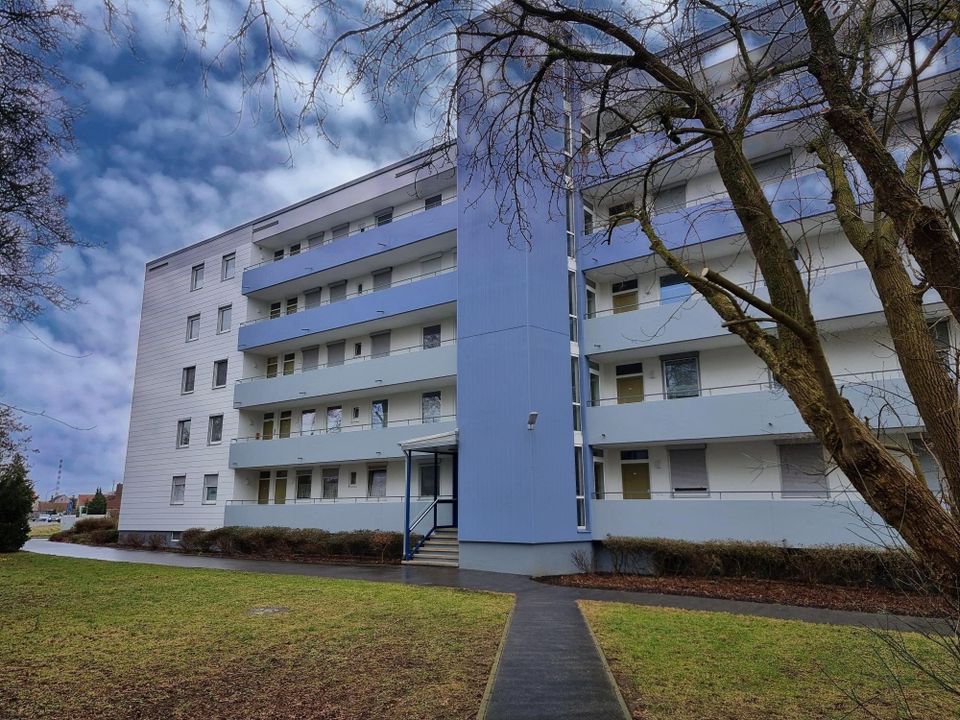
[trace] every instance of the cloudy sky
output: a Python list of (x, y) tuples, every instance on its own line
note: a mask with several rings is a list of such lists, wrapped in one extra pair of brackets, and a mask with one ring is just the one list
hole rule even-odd
[[(64, 459), (62, 490), (72, 493), (113, 486), (122, 476), (145, 262), (393, 161), (424, 146), (430, 130), (416, 124), (400, 104), (387, 122), (361, 97), (346, 98), (335, 116), (336, 146), (314, 136), (305, 141), (283, 137), (269, 116), (269, 101), (259, 118), (230, 65), (210, 77), (205, 90), (202, 71), (218, 43), (217, 27), (233, 20), (215, 13), (209, 47), (204, 50), (164, 22), (161, 2), (152, 1), (136, 18), (135, 54), (122, 42), (111, 41), (101, 29), (96, 9), (88, 12), (89, 29), (79, 34), (63, 60), (67, 74), (81, 85), (71, 99), (85, 107), (73, 152), (58, 166), (58, 175), (69, 204), (69, 217), (79, 236), (99, 246), (63, 255), (64, 285), (84, 303), (72, 312), (50, 312), (34, 323), (5, 330), (0, 358), (0, 395), (4, 401), (49, 417), (26, 417), (32, 428), (31, 472), (40, 495), (47, 496), (54, 489), (58, 460)], [(310, 67), (310, 37), (300, 34), (306, 52), (295, 61)], [(291, 110), (297, 100), (288, 92)]]

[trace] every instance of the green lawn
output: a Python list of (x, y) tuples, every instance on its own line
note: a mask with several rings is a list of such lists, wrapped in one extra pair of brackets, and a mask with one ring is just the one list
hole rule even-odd
[[(0, 556), (0, 718), (127, 719), (131, 720), (313, 718), (475, 718), (513, 598), (509, 596), (434, 588), (79, 560), (19, 553)], [(283, 608), (282, 612), (255, 612), (263, 608)]]
[[(581, 607), (637, 717), (652, 720), (786, 720), (839, 718), (899, 718), (898, 694), (887, 689), (892, 676), (885, 670), (881, 656), (889, 658), (886, 647), (869, 630), (712, 613), (639, 607), (624, 604), (581, 602)], [(898, 671), (915, 718), (934, 720), (960, 717), (957, 699), (936, 687), (933, 682), (901, 667)], [(917, 655), (932, 660), (938, 655), (931, 643), (918, 635), (907, 638)], [(851, 691), (867, 702), (868, 713), (848, 696)]]

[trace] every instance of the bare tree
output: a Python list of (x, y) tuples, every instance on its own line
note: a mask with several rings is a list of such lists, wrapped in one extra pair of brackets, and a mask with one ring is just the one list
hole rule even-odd
[(23, 321), (36, 316), (45, 306), (70, 307), (74, 302), (57, 279), (59, 250), (75, 245), (73, 233), (64, 216), (65, 201), (57, 189), (51, 165), (72, 142), (72, 123), (75, 113), (60, 95), (67, 82), (59, 66), (60, 53), (71, 32), (82, 20), (71, 3), (36, 0), (1, 0), (0, 5), (0, 322)]
[[(960, 121), (960, 90), (952, 75), (941, 75), (959, 48), (960, 18), (953, 0), (871, 0), (774, 2), (761, 9), (744, 0), (663, 0), (653, 3), (592, 3), (557, 0), (505, 0), (499, 3), (416, 0), (355, 6), (317, 0), (299, 24), (271, 11), (271, 4), (255, 1), (221, 52), (250, 59), (254, 44), (267, 48), (266, 59), (247, 75), (252, 90), (289, 84), (284, 58), (297, 55), (295, 32), (312, 32), (321, 42), (314, 77), (297, 85), (304, 96), (300, 129), (326, 131), (336, 110), (330, 91), (364, 90), (386, 113), (397, 98), (435, 104), (438, 142), (451, 139), (457, 113), (473, 119), (460, 130), (476, 140), (466, 166), (473, 180), (495, 186), (501, 216), (515, 225), (517, 239), (528, 237), (522, 202), (533, 171), (555, 184), (557, 202), (564, 194), (563, 170), (587, 185), (609, 172), (618, 151), (603, 139), (612, 126), (643, 137), (644, 163), (619, 181), (617, 192), (630, 189), (642, 199), (623, 219), (632, 219), (663, 263), (682, 275), (767, 367), (789, 395), (808, 426), (863, 498), (934, 571), (944, 587), (956, 588), (960, 579), (960, 416), (956, 376), (929, 332), (923, 297), (932, 288), (955, 319), (960, 319), (960, 246), (958, 242), (956, 148), (949, 143)], [(859, 418), (833, 375), (811, 305), (809, 272), (794, 260), (798, 241), (780, 220), (750, 160), (749, 145), (756, 134), (780, 126), (802, 137), (828, 184), (835, 215), (847, 240), (871, 271), (908, 387), (925, 427), (925, 442), (943, 471), (942, 495), (930, 491), (911, 443), (892, 441), (877, 418)], [(651, 206), (675, 167), (700, 161), (716, 167), (767, 296), (706, 265), (658, 226)], [(576, 85), (593, 119), (572, 167), (551, 138), (562, 128), (556, 98), (568, 82)]]

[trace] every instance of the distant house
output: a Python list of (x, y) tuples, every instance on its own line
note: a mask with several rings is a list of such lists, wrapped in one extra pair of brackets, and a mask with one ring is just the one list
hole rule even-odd
[(123, 483), (118, 483), (115, 488), (114, 491), (106, 496), (107, 504), (107, 516), (115, 518), (119, 516), (123, 487)]

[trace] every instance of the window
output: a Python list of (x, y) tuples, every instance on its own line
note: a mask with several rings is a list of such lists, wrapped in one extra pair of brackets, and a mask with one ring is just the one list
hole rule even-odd
[(354, 345), (354, 357), (362, 357), (362, 343), (357, 341)]
[(331, 468), (322, 468), (322, 478), (323, 486), (322, 491), (324, 499), (334, 499), (338, 497), (339, 479), (339, 468), (335, 467)]
[(319, 346), (309, 346), (311, 347), (306, 347), (301, 350), (302, 358), (302, 370), (305, 371), (316, 370), (319, 364)]
[(262, 432), (261, 436), (263, 440), (268, 440), (272, 439), (274, 434), (275, 416), (274, 412), (269, 412), (263, 414), (262, 428)]
[(205, 474), (203, 480), (203, 503), (208, 504), (214, 504), (217, 500), (217, 496), (218, 474)]
[(232, 319), (232, 306), (230, 305), (219, 307), (218, 312), (217, 333), (225, 333), (231, 331)]
[(577, 296), (577, 288), (576, 273), (568, 271), (568, 300), (569, 332), (571, 342), (578, 342), (578, 319)]
[(698, 397), (700, 393), (700, 385), (698, 356), (691, 356), (662, 359), (665, 390), (667, 399), (674, 399), (694, 397)]
[(439, 493), (439, 486), (437, 480), (437, 468), (432, 462), (421, 464), (419, 468), (419, 495), (422, 497), (436, 497)]
[(613, 313), (616, 314), (633, 311), (638, 308), (638, 281), (635, 279), (612, 283), (613, 307)]
[(586, 202), (583, 202), (583, 234), (586, 235), (594, 233), (594, 211), (593, 206)]
[(420, 271), (423, 276), (438, 274), (442, 268), (442, 254), (438, 254), (422, 258), (420, 262)]
[(592, 449), (593, 463), (595, 495), (596, 499), (603, 499), (605, 491), (604, 486), (605, 482), (604, 465), (604, 459), (603, 450), (599, 449)]
[(566, 230), (566, 236), (567, 256), (570, 258), (576, 258), (575, 217), (575, 205), (573, 191), (567, 188), (565, 198), (565, 210), (566, 218), (565, 222)]
[(345, 237), (349, 234), (349, 223), (344, 223), (333, 228), (332, 229), (332, 239), (335, 240)]
[(926, 483), (931, 492), (938, 498), (942, 498), (944, 493), (944, 487), (942, 481), (942, 474), (939, 462), (936, 458), (930, 451), (924, 441), (919, 439), (912, 440), (912, 449), (917, 458)]
[(181, 393), (185, 394), (192, 393), (194, 390), (195, 384), (196, 366), (184, 367), (182, 371)]
[(592, 317), (596, 315), (596, 284), (590, 280), (585, 280), (586, 304), (586, 317)]
[(236, 258), (235, 253), (230, 253), (223, 256), (221, 264), (221, 282), (235, 277)]
[(937, 355), (949, 371), (953, 369), (953, 351), (950, 336), (949, 319), (946, 317), (928, 320), (928, 327), (935, 349)]
[(783, 498), (827, 498), (829, 493), (822, 447), (816, 443), (801, 444), (779, 445), (779, 452), (781, 471), (781, 493)]
[(371, 407), (371, 426), (374, 428), (382, 428), (387, 426), (388, 422), (388, 410), (389, 404), (387, 399), (381, 400), (373, 400)]
[(661, 214), (675, 211), (686, 206), (686, 193), (687, 187), (686, 183), (675, 185), (660, 189), (655, 195), (653, 203), (653, 214)]
[(286, 410), (288, 411), (281, 411), (280, 415), (279, 430), (279, 438), (289, 438), (291, 434), (292, 418), (292, 411)]
[(298, 298), (296, 297), (286, 299), (286, 314), (289, 315), (297, 313), (298, 309)]
[(392, 268), (386, 268), (373, 273), (373, 291), (376, 292), (390, 288), (392, 283)]
[(327, 432), (339, 432), (342, 426), (343, 413), (342, 412), (342, 406), (331, 406), (326, 409), (327, 425)]
[(297, 470), (296, 499), (310, 499), (312, 492), (312, 472), (309, 470)]
[(277, 376), (278, 372), (278, 356), (271, 356), (266, 359), (266, 378), (273, 378)]
[(223, 415), (214, 415), (209, 417), (208, 424), (208, 444), (218, 444), (222, 442), (223, 420)]
[(630, 136), (632, 130), (631, 125), (627, 124), (608, 131), (605, 135), (605, 142), (611, 145), (615, 145)]
[(289, 249), (289, 256), (294, 256), (300, 254), (301, 250), (301, 246), (299, 243), (292, 245)]
[(344, 364), (345, 350), (345, 341), (341, 341), (334, 343), (327, 344), (327, 367), (339, 366)]
[(283, 355), (282, 375), (290, 375), (295, 373), (295, 353), (287, 353)]
[(213, 384), (213, 389), (226, 387), (227, 381), (228, 360), (222, 360), (214, 361)]
[(575, 470), (575, 487), (576, 509), (577, 525), (578, 529), (586, 529), (586, 506), (585, 483), (583, 468), (583, 448), (578, 446), (574, 446)]
[(422, 393), (422, 423), (434, 423), (440, 421), (442, 404), (440, 391)]
[(174, 476), (173, 475), (172, 482), (170, 504), (175, 505), (180, 505), (184, 503), (185, 495), (186, 476), (182, 475)]
[(273, 259), (275, 262), (284, 259), (285, 253), (284, 249), (283, 248), (275, 250), (273, 255)]
[(386, 489), (387, 471), (386, 467), (370, 467), (368, 470), (368, 497), (386, 497)]
[(601, 398), (600, 375), (600, 367), (598, 363), (589, 360), (590, 401), (591, 405), (597, 405)]
[(669, 448), (669, 456), (671, 489), (674, 496), (685, 496), (693, 494), (698, 494), (702, 495), (708, 493), (708, 485), (705, 447), (695, 448)]
[(345, 280), (338, 283), (331, 284), (329, 287), (329, 297), (328, 302), (331, 303), (342, 301), (346, 299), (346, 295), (347, 281)]
[(351, 486), (356, 486), (357, 484), (357, 472), (355, 471), (351, 471), (350, 475), (349, 484)]
[(202, 262), (201, 264), (194, 266), (191, 271), (191, 281), (190, 290), (193, 291), (203, 288), (204, 270), (204, 265)]
[(313, 248), (325, 244), (324, 241), (325, 233), (322, 231), (311, 235), (307, 237), (308, 248)]
[(581, 401), (579, 363), (579, 356), (571, 356), (571, 374), (572, 392), (573, 414), (573, 427), (574, 431), (582, 431), (581, 420)]
[(389, 330), (385, 332), (371, 335), (371, 356), (375, 358), (389, 356), (391, 344), (391, 334)]
[(433, 209), (442, 205), (442, 194), (438, 194), (426, 198), (424, 202), (424, 209), (429, 210)]
[(429, 349), (436, 348), (441, 346), (441, 325), (433, 325), (422, 328), (422, 345), (423, 349)]
[(317, 288), (308, 290), (304, 293), (305, 309), (309, 309), (321, 305), (322, 292), (321, 288)]
[(680, 275), (674, 274), (664, 275), (659, 278), (660, 290), (660, 298), (661, 304), (666, 304), (681, 303), (685, 300), (690, 297), (692, 291), (691, 287)]
[(186, 336), (186, 341), (188, 342), (198, 340), (200, 333), (200, 314), (198, 314), (187, 317)]
[(282, 304), (280, 301), (271, 303), (270, 307), (269, 316), (270, 319), (275, 319), (280, 317), (282, 312)]
[(791, 173), (792, 167), (792, 157), (790, 151), (773, 156), (753, 161), (750, 164), (755, 174), (758, 181), (761, 185), (784, 179)]
[(393, 208), (388, 208), (381, 211), (375, 215), (375, 220), (378, 227), (392, 223), (393, 217)]
[(190, 440), (191, 419), (188, 419), (178, 421), (177, 432), (177, 441), (176, 446), (179, 448), (189, 446)]
[(612, 205), (608, 209), (609, 224), (616, 226), (632, 222), (636, 219), (633, 215), (635, 210), (634, 201)]
[(312, 435), (315, 433), (316, 411), (312, 409), (301, 411), (301, 435)]

